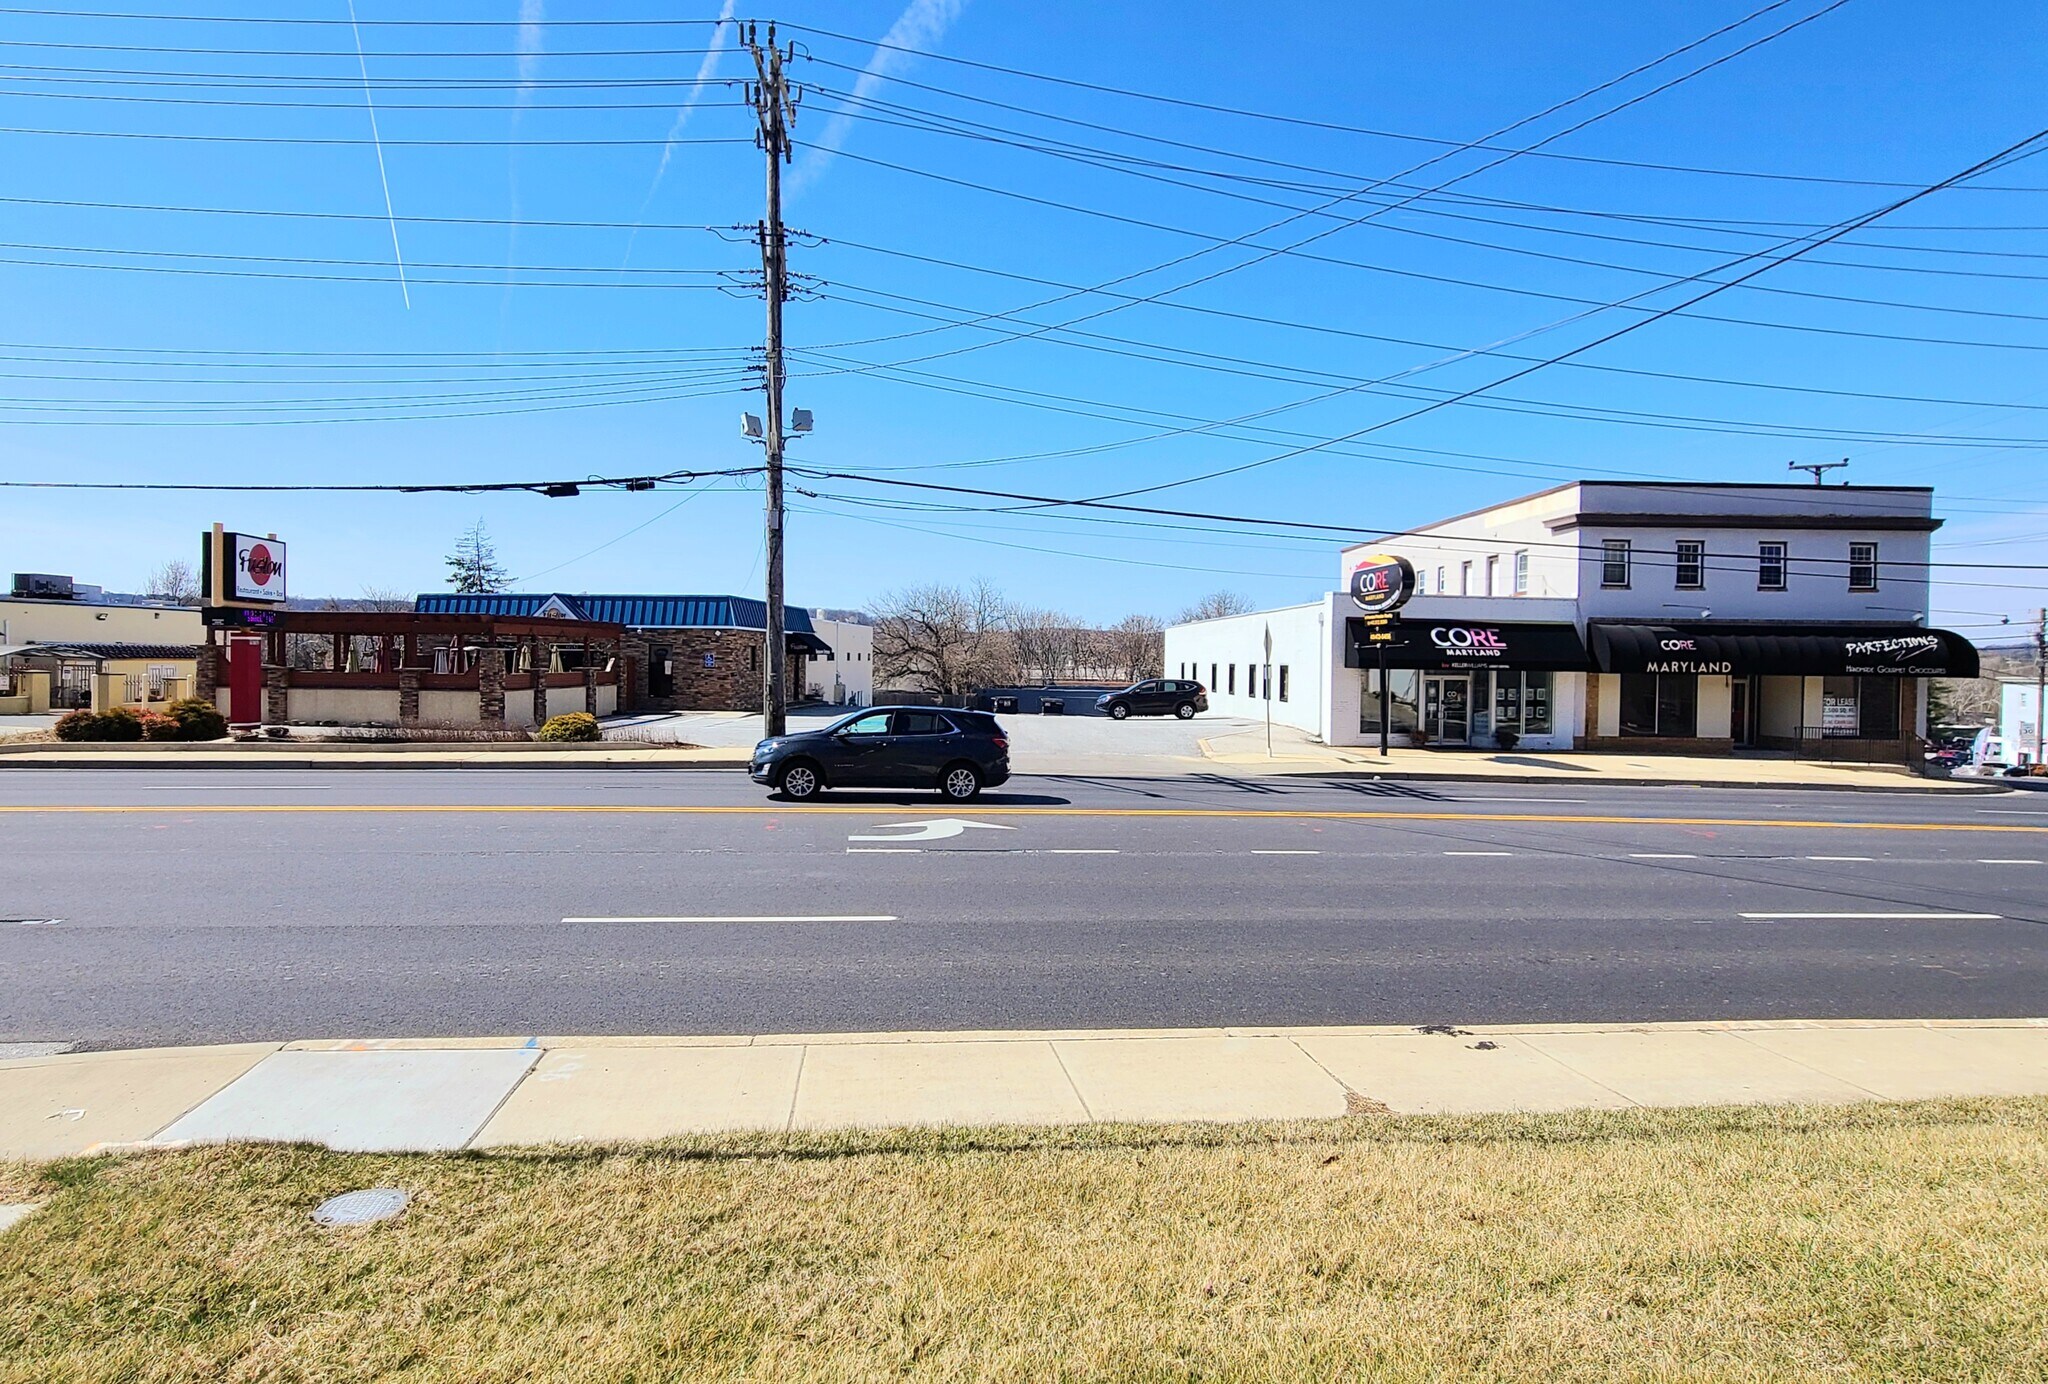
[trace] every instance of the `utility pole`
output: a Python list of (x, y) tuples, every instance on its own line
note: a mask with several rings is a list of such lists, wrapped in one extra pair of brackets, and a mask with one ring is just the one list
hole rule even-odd
[(763, 736), (782, 736), (787, 725), (786, 638), (784, 627), (784, 542), (783, 459), (784, 443), (782, 311), (788, 292), (785, 230), (781, 207), (781, 168), (792, 157), (788, 129), (795, 121), (795, 104), (782, 67), (793, 58), (793, 44), (778, 50), (774, 23), (768, 24), (765, 47), (760, 41), (759, 25), (749, 22), (744, 37), (756, 67), (757, 80), (746, 93), (758, 119), (756, 143), (766, 156), (766, 213), (758, 227), (767, 309), (764, 358), (766, 486), (765, 513), (766, 602), (763, 669)]
[(1814, 464), (1788, 463), (1788, 469), (1809, 472), (1813, 477), (1813, 482), (1816, 487), (1823, 485), (1823, 476), (1825, 472), (1836, 469), (1845, 469), (1849, 464), (1849, 460), (1845, 458), (1838, 462)]
[(2034, 716), (2036, 727), (2036, 739), (2034, 761), (2037, 765), (2043, 762), (2044, 743), (2048, 741), (2048, 706), (2044, 706), (2044, 693), (2048, 693), (2048, 608), (2037, 610), (2034, 636), (2036, 671), (2036, 697), (2034, 707)]

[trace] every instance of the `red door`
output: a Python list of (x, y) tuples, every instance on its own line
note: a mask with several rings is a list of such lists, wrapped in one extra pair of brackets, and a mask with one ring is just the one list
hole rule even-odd
[(262, 722), (264, 689), (262, 663), (263, 641), (260, 637), (231, 637), (228, 642), (227, 657), (227, 684), (230, 696), (229, 721), (237, 725), (253, 725)]

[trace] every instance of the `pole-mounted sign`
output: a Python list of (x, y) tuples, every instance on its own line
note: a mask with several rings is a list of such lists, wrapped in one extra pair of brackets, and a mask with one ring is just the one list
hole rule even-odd
[(1388, 756), (1391, 701), (1388, 683), (1387, 648), (1397, 640), (1395, 613), (1414, 593), (1416, 578), (1412, 564), (1405, 558), (1388, 554), (1370, 554), (1362, 558), (1349, 575), (1349, 591), (1354, 605), (1365, 613), (1370, 630), (1367, 639), (1378, 648), (1378, 678), (1380, 737), (1379, 753), (1384, 758)]
[(1405, 603), (1414, 594), (1416, 579), (1413, 565), (1406, 558), (1385, 554), (1371, 554), (1361, 559), (1350, 575), (1349, 588), (1352, 601), (1362, 611), (1370, 615), (1391, 613)]
[(286, 601), (286, 544), (273, 535), (260, 537), (225, 531), (223, 526), (215, 524), (202, 546), (201, 576), (205, 603), (208, 608), (262, 607), (282, 606)]

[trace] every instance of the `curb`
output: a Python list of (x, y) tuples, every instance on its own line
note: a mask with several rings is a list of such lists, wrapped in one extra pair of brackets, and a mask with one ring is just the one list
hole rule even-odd
[(1602, 777), (1593, 780), (1547, 776), (1523, 776), (1447, 773), (1429, 774), (1382, 770), (1301, 771), (1269, 774), (1264, 777), (1308, 777), (1354, 781), (1532, 784), (1589, 787), (1655, 787), (1711, 790), (1770, 791), (1774, 790), (1943, 795), (1990, 795), (2007, 791), (2000, 787), (1955, 781), (1953, 787), (1926, 786), (1939, 781), (1885, 784), (1800, 781), (1778, 782), (1737, 781), (1698, 783), (1677, 779)]

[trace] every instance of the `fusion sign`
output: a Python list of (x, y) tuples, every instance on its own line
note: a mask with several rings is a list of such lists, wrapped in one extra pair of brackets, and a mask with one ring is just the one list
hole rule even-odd
[(226, 535), (226, 558), (228, 569), (227, 595), (231, 600), (282, 603), (286, 600), (286, 545), (277, 539), (230, 533)]
[(1349, 591), (1355, 607), (1368, 614), (1384, 614), (1398, 609), (1412, 596), (1415, 586), (1415, 573), (1411, 563), (1405, 558), (1386, 554), (1374, 554), (1363, 557), (1350, 574)]

